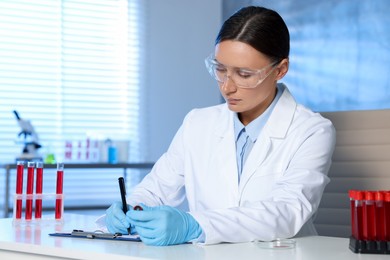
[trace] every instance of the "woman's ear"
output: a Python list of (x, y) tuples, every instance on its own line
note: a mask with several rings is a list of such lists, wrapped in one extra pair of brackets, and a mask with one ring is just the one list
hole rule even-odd
[(284, 58), (277, 66), (277, 72), (278, 72), (276, 76), (276, 80), (280, 80), (281, 79), (285, 76), (288, 71), (289, 67), (289, 60), (288, 58)]

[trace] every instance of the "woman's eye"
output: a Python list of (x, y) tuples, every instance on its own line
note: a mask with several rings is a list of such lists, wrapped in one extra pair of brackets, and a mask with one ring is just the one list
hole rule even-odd
[(253, 74), (252, 72), (239, 70), (238, 72), (237, 70), (237, 74), (241, 77), (244, 78), (248, 78), (254, 75)]
[(216, 66), (215, 69), (217, 72), (226, 72), (226, 68), (222, 66)]

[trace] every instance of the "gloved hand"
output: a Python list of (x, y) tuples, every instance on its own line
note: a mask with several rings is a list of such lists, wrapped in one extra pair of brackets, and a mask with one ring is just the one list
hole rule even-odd
[[(125, 215), (123, 211), (122, 202), (117, 201), (119, 202), (114, 202), (106, 211), (106, 224), (107, 228), (110, 233), (117, 233), (128, 234), (128, 228), (130, 227), (131, 231), (131, 235), (136, 233), (135, 227), (131, 225), (129, 218)], [(128, 204), (128, 212), (132, 211), (132, 207)]]
[(198, 223), (190, 214), (179, 210), (169, 206), (148, 207), (142, 204), (143, 211), (137, 211), (133, 210), (126, 213), (129, 218), (131, 223), (136, 227), (138, 233), (145, 244), (150, 245), (163, 246), (168, 245), (179, 244), (187, 242), (200, 236), (202, 230)]

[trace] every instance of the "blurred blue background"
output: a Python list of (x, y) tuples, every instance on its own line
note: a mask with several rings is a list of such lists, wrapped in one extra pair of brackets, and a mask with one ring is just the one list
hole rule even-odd
[(252, 5), (259, 5), (275, 10), (282, 16), (290, 30), (291, 43), (290, 62), (290, 71), (282, 81), (287, 85), (298, 101), (316, 111), (369, 110), (390, 108), (390, 4), (389, 0), (330, 0), (326, 1), (306, 0), (299, 0), (289, 1), (285, 0), (273, 1), (258, 0), (252, 1), (246, 1), (224, 0), (223, 5), (223, 15), (224, 19), (243, 6)]

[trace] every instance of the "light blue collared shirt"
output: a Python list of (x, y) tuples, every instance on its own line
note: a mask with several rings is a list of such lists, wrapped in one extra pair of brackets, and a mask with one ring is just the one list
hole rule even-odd
[(236, 154), (238, 174), (239, 180), (246, 160), (256, 141), (261, 132), (269, 118), (275, 106), (279, 99), (282, 94), (282, 91), (278, 85), (276, 96), (268, 108), (261, 115), (251, 122), (246, 126), (243, 125), (239, 119), (237, 113), (235, 113), (234, 120), (234, 128), (236, 144)]

